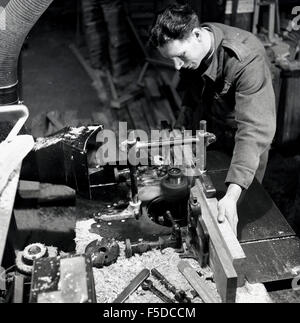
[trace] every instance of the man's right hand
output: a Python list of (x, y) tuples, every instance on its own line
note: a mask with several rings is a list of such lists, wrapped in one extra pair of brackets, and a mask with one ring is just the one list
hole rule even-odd
[(237, 226), (238, 222), (237, 207), (237, 203), (242, 191), (242, 189), (239, 185), (232, 183), (228, 186), (228, 187), (227, 191), (225, 195), (218, 203), (218, 220), (220, 223), (224, 222), (226, 217), (231, 227), (237, 237)]

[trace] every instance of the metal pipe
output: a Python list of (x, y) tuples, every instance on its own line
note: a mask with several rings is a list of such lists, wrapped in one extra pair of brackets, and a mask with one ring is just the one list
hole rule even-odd
[(31, 29), (40, 17), (49, 6), (53, 0), (10, 0), (5, 7), (3, 12), (0, 16), (0, 25), (5, 27), (0, 30), (0, 105), (6, 105), (15, 104), (19, 102), (18, 87), (18, 60), (22, 46), (26, 37)]

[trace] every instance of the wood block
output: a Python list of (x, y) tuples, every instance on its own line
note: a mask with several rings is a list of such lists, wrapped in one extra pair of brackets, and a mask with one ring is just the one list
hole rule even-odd
[(209, 258), (209, 263), (214, 273), (214, 277), (218, 291), (221, 297), (223, 302), (235, 302), (235, 298), (237, 286), (237, 274), (232, 262), (232, 261), (228, 255), (228, 251), (225, 247), (223, 238), (221, 236), (220, 231), (216, 228), (211, 212), (208, 205), (199, 179), (197, 179), (195, 186), (191, 190), (193, 196), (197, 197), (199, 202), (201, 206), (201, 215), (206, 226), (209, 234), (210, 239)]
[(212, 241), (211, 241), (209, 245), (209, 265), (214, 274), (214, 279), (219, 293), (223, 302), (226, 303), (235, 303), (236, 299), (237, 283), (237, 274), (234, 270), (231, 263), (227, 260), (224, 260), (224, 257), (220, 256), (221, 250), (217, 250)]
[(227, 219), (222, 223), (218, 223), (216, 215), (218, 214), (218, 206), (217, 208), (218, 200), (215, 198), (208, 198), (207, 201), (208, 206), (211, 211), (212, 218), (214, 222), (215, 227), (218, 231), (223, 241), (226, 250), (228, 255), (231, 260), (236, 271), (238, 275), (238, 287), (244, 286), (245, 281), (245, 277), (246, 267), (245, 269), (246, 261), (246, 256), (243, 249), (233, 231)]

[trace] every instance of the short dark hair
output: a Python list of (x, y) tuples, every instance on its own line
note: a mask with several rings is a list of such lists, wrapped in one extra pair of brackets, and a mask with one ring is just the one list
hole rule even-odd
[(193, 9), (189, 5), (185, 4), (180, 4), (176, 3), (171, 5), (170, 5), (161, 13), (157, 17), (155, 23), (150, 32), (149, 44), (155, 48), (164, 46), (168, 41), (177, 39), (180, 40), (184, 39), (189, 36), (193, 29), (200, 26), (199, 18)]

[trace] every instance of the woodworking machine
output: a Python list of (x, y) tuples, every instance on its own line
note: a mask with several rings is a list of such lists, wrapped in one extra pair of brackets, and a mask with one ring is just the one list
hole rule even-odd
[[(225, 179), (230, 165), (230, 159), (222, 153), (214, 151), (207, 151), (207, 146), (216, 140), (213, 134), (206, 132), (206, 124), (204, 120), (200, 124), (200, 131), (194, 136), (181, 139), (175, 138), (153, 142), (127, 141), (125, 146), (138, 150), (171, 145), (181, 147), (185, 144), (195, 144), (198, 152), (196, 159), (188, 165), (187, 159), (184, 167), (178, 166), (168, 166), (167, 174), (157, 183), (137, 188), (137, 180), (132, 181), (132, 192), (142, 199), (140, 221), (149, 217), (157, 224), (172, 227), (171, 242), (178, 248), (176, 244), (180, 240), (174, 236), (174, 222), (181, 227), (183, 246), (183, 251), (182, 257), (195, 257), (202, 267), (209, 265), (213, 272), (217, 288), (223, 302), (235, 302), (237, 287), (243, 286), (246, 280), (250, 283), (269, 283), (290, 282), (291, 289), (291, 280), (299, 274), (300, 256), (300, 241), (260, 183), (255, 178), (249, 189), (243, 192), (237, 204), (239, 218), (238, 231), (238, 237), (234, 234), (227, 220), (222, 223), (218, 223), (217, 218), (218, 212), (217, 203), (226, 193)], [(139, 248), (138, 244), (134, 244), (135, 250), (149, 250), (151, 245), (143, 241)], [(154, 243), (154, 248), (160, 247), (162, 249), (166, 244)], [(185, 146), (183, 156), (188, 159), (191, 155), (186, 153)], [(127, 249), (130, 255), (131, 249), (130, 244)]]
[[(299, 274), (300, 262), (300, 241), (262, 186), (255, 179), (249, 189), (243, 192), (237, 204), (239, 219), (237, 238), (227, 221), (218, 224), (217, 217), (217, 201), (225, 195), (227, 188), (224, 183), (230, 164), (230, 159), (222, 153), (214, 151), (207, 151), (207, 147), (216, 140), (214, 134), (207, 132), (205, 120), (200, 122), (200, 129), (194, 136), (163, 138), (157, 141), (145, 142), (131, 138), (122, 143), (121, 148), (138, 152), (144, 149), (170, 147), (175, 158), (175, 148), (181, 149), (184, 163), (179, 165), (161, 155), (153, 160), (162, 162), (150, 166), (153, 176), (154, 168), (163, 174), (149, 180), (140, 169), (145, 167), (129, 165), (121, 169), (115, 166), (96, 166), (92, 169), (89, 161), (90, 151), (94, 150), (97, 136), (103, 130), (101, 126), (85, 127), (81, 129), (67, 128), (37, 144), (34, 153), (39, 172), (47, 176), (54, 170), (53, 182), (59, 169), (59, 182), (71, 186), (80, 194), (90, 199), (94, 197), (95, 190), (103, 189), (108, 185), (117, 185), (121, 182), (126, 182), (131, 189), (125, 211), (102, 210), (97, 216), (96, 223), (92, 225), (91, 232), (101, 234), (102, 222), (111, 221), (110, 231), (121, 224), (123, 237), (126, 242), (126, 256), (130, 257), (137, 253), (142, 253), (152, 249), (172, 247), (181, 252), (181, 257), (195, 257), (201, 266), (208, 266), (212, 269), (216, 285), (223, 302), (234, 302), (236, 298), (236, 289), (247, 281), (253, 283), (289, 282)], [(120, 222), (125, 219), (132, 219), (130, 226)], [(49, 173), (49, 160), (52, 165)], [(138, 241), (142, 236), (144, 241)]]

